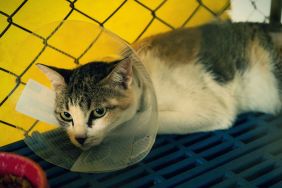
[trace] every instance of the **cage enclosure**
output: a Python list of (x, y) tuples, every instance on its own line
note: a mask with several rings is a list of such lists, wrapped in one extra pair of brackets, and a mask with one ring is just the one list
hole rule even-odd
[[(192, 27), (216, 20), (225, 20), (229, 19), (227, 12), (234, 7), (238, 7), (240, 14), (233, 14), (232, 18), (245, 14), (246, 18), (238, 21), (259, 21), (270, 22), (276, 30), (280, 28), (281, 4), (280, 0), (273, 0), (272, 4), (268, 3), (265, 11), (262, 1), (251, 0), (245, 1), (235, 0), (231, 1), (193, 0), (182, 1), (167, 0), (149, 1), (145, 0), (105, 1), (84, 1), (80, 0), (52, 1), (21, 0), (12, 2), (0, 1), (0, 122), (0, 141), (1, 151), (15, 152), (33, 159), (39, 163), (46, 172), (50, 187), (223, 187), (282, 187), (282, 181), (282, 125), (282, 117), (258, 113), (250, 113), (240, 115), (232, 128), (222, 131), (217, 131), (179, 136), (175, 135), (157, 136), (155, 144), (146, 158), (140, 162), (125, 169), (114, 172), (100, 173), (82, 173), (69, 171), (70, 167), (61, 168), (46, 161), (37, 155), (30, 148), (26, 144), (41, 148), (31, 139), (24, 142), (23, 138), (34, 138), (38, 135), (58, 134), (54, 126), (16, 111), (16, 106), (29, 79), (33, 79), (50, 88), (50, 82), (40, 73), (34, 64), (41, 63), (67, 68), (73, 68), (80, 64), (84, 64), (90, 61), (103, 59), (110, 54), (110, 59), (121, 58), (120, 52), (126, 45), (148, 36), (182, 27)], [(110, 41), (108, 36), (101, 34), (104, 28), (123, 39), (116, 45), (107, 45), (111, 48), (102, 48)], [(152, 145), (148, 144), (149, 151)], [(65, 163), (61, 158), (59, 162)], [(67, 165), (75, 163), (72, 161)]]

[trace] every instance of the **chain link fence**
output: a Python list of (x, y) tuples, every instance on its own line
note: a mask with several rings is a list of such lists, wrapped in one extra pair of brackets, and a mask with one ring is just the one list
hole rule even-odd
[[(48, 1), (49, 4), (43, 1), (29, 0), (23, 0), (7, 1), (0, 1), (0, 56), (0, 86), (2, 91), (0, 91), (0, 125), (1, 137), (5, 131), (9, 131), (13, 139), (20, 139), (27, 134), (41, 126), (44, 132), (47, 126), (36, 120), (23, 116), (15, 111), (15, 105), (27, 79), (23, 79), (36, 62), (49, 47), (64, 56), (70, 58), (75, 65), (80, 64), (80, 59), (88, 49), (87, 47), (79, 56), (74, 56), (63, 49), (49, 44), (49, 40), (62, 28), (63, 22), (57, 25), (52, 31), (45, 33), (36, 32), (36, 27), (40, 27), (40, 23), (47, 23), (53, 21), (60, 21), (76, 19), (91, 22), (106, 28), (117, 34), (130, 43), (134, 42), (142, 38), (161, 31), (171, 30), (182, 27), (188, 27), (198, 25), (213, 20), (223, 20), (228, 19), (227, 12), (232, 4), (236, 10), (232, 17), (236, 16), (236, 11), (242, 11), (238, 5), (243, 4), (248, 7), (243, 14), (245, 17), (242, 21), (251, 21), (258, 16), (260, 22), (269, 22), (269, 17), (270, 4), (267, 12), (261, 6), (258, 0), (233, 0), (231, 3), (227, 0), (216, 1), (210, 0), (189, 0), (185, 1), (177, 0), (159, 0), (155, 1), (137, 0), (121, 0), (96, 3), (96, 6), (92, 5), (91, 1), (74, 0), (58, 1)], [(14, 46), (21, 45), (20, 41), (28, 35), (31, 35), (42, 44), (39, 49), (32, 52), (27, 52), (28, 60), (20, 65), (14, 65), (11, 56), (16, 56), (17, 52), (14, 50)], [(125, 28), (129, 29), (133, 31), (129, 38)], [(4, 140), (0, 140), (0, 146), (9, 143)], [(11, 133), (11, 129), (16, 130), (15, 134)], [(95, 39), (88, 45), (93, 45)], [(1, 139), (10, 139), (5, 136)], [(54, 12), (59, 13), (53, 15)], [(115, 24), (119, 24), (118, 28)], [(51, 7), (46, 6), (51, 5)], [(144, 18), (144, 20), (139, 19)]]

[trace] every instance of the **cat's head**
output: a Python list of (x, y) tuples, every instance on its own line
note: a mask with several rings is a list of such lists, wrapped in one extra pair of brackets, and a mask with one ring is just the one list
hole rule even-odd
[(66, 130), (73, 144), (83, 149), (87, 149), (92, 146), (100, 144), (109, 132), (134, 116), (138, 108), (137, 101), (137, 97), (133, 87), (133, 78), (132, 63), (128, 58), (120, 61), (116, 61), (111, 63), (99, 62), (95, 62), (83, 65), (75, 69), (71, 70), (57, 68), (40, 64), (36, 65), (42, 70), (51, 82), (56, 94), (55, 109), (54, 109), (56, 117), (61, 126)]

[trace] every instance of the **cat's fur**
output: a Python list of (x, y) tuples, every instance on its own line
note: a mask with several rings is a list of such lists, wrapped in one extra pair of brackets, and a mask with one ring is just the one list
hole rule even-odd
[[(272, 33), (264, 25), (241, 23), (234, 24), (226, 23), (204, 25), (196, 28), (182, 29), (153, 36), (136, 43), (132, 45), (142, 62), (145, 66), (152, 80), (157, 96), (160, 122), (159, 133), (172, 133), (183, 134), (229, 128), (238, 114), (247, 111), (258, 111), (268, 113), (278, 113), (281, 109), (282, 66), (281, 47), (282, 36), (280, 32)], [(107, 64), (100, 62), (87, 64), (73, 70), (65, 70), (39, 65), (40, 69), (48, 75), (57, 93), (56, 106), (56, 112), (69, 111), (75, 121), (66, 125), (72, 142), (80, 147), (99, 144), (110, 130), (129, 119), (138, 111), (142, 94), (142, 85), (146, 84), (139, 81), (133, 64), (130, 59)], [(101, 105), (112, 106), (104, 117), (91, 121), (89, 119), (94, 108)], [(87, 137), (85, 144), (79, 144), (74, 137)], [(59, 120), (62, 125), (66, 123)]]

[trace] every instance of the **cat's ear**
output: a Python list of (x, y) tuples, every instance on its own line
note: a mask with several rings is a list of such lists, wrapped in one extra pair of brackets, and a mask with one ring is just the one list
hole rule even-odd
[(36, 64), (36, 65), (47, 77), (51, 82), (53, 87), (55, 90), (56, 91), (66, 86), (66, 80), (70, 73), (70, 70), (56, 68), (56, 67), (49, 66), (41, 64)]
[(132, 63), (130, 59), (131, 58), (126, 58), (117, 63), (114, 68), (107, 77), (107, 82), (119, 87), (120, 87), (123, 89), (127, 89), (131, 87), (132, 79)]

